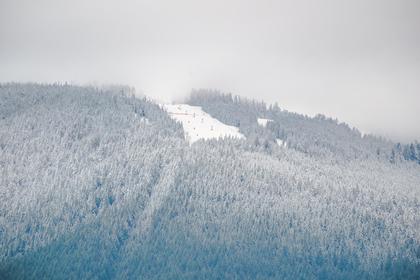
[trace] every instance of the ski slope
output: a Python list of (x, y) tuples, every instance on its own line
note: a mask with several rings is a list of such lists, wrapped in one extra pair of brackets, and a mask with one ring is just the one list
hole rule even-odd
[(172, 104), (174, 105), (165, 104), (161, 106), (169, 113), (170, 117), (182, 123), (185, 135), (185, 137), (191, 144), (201, 139), (207, 140), (208, 139), (229, 137), (238, 138), (245, 138), (243, 134), (240, 133), (237, 127), (227, 125), (212, 117), (210, 115), (203, 111), (201, 107), (184, 104)]

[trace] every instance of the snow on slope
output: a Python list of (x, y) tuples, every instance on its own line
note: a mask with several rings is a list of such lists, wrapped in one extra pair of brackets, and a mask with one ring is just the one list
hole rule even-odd
[[(271, 119), (262, 118), (258, 118), (257, 120), (258, 124), (264, 127), (266, 127), (269, 122), (273, 122), (273, 120)], [(287, 147), (287, 143), (283, 140), (278, 138), (277, 137), (276, 142), (280, 147), (285, 147), (285, 148)]]
[(175, 105), (164, 104), (162, 106), (172, 118), (182, 123), (186, 139), (191, 143), (192, 143), (200, 139), (205, 139), (229, 137), (245, 138), (243, 134), (240, 133), (237, 127), (227, 125), (212, 117), (201, 109), (199, 106), (192, 106), (185, 104), (173, 104)]
[(281, 139), (277, 138), (276, 141), (276, 142), (279, 146), (284, 147), (286, 148), (287, 146), (287, 142)]
[(272, 122), (274, 120), (262, 118), (258, 118), (257, 120), (258, 124), (264, 127), (266, 127), (268, 122)]

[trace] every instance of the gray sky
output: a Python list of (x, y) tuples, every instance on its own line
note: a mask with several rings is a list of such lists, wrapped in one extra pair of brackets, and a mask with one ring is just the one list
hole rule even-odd
[(33, 81), (44, 82), (65, 81), (77, 83), (122, 83), (135, 86), (137, 90), (160, 100), (171, 100), (186, 94), (193, 88), (215, 88), (268, 102), (278, 101), (282, 108), (310, 115), (323, 113), (355, 126), (364, 132), (378, 133), (399, 140), (420, 139), (420, 0), (293, 0), (288, 1), (248, 0), (150, 0), (136, 1), (74, 0), (70, 1), (52, 0), (0, 0), (0, 81)]

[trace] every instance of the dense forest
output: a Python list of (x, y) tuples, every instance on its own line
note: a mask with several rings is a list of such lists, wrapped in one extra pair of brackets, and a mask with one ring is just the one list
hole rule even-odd
[[(420, 187), (419, 143), (399, 144), (374, 136), (363, 136), (355, 129), (323, 116), (311, 118), (282, 110), (277, 104), (270, 105), (208, 90), (194, 91), (187, 102), (192, 105), (197, 105), (222, 122), (239, 127), (246, 139), (230, 138), (198, 141), (191, 145), (184, 139), (182, 126), (173, 120), (156, 104), (144, 97), (135, 97), (133, 90), (127, 87), (98, 88), (56, 84), (50, 85), (9, 83), (0, 86), (0, 279), (418, 279), (420, 272)], [(266, 127), (258, 125), (257, 118), (270, 119)], [(276, 143), (277, 138), (287, 143), (287, 148)]]
[[(187, 100), (188, 104), (199, 106), (217, 118), (228, 124), (236, 126), (246, 135), (247, 139), (257, 144), (275, 143), (277, 138), (285, 142), (287, 146), (313, 156), (324, 157), (328, 156), (333, 158), (350, 159), (373, 157), (381, 158), (394, 163), (404, 160), (414, 161), (420, 164), (420, 144), (416, 142), (406, 144), (394, 143), (384, 138), (373, 135), (363, 135), (355, 128), (351, 128), (346, 124), (320, 114), (312, 118), (310, 117), (282, 110), (278, 104), (268, 105), (263, 102), (245, 99), (231, 94), (225, 94), (215, 90), (195, 89)], [(257, 118), (266, 118), (270, 120), (265, 128), (257, 124)]]

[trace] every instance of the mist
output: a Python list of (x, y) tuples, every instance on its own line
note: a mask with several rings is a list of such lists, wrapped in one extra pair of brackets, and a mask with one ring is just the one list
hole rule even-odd
[(41, 1), (2, 0), (0, 4), (0, 82), (68, 82), (78, 84), (104, 84), (115, 83), (133, 85), (139, 92), (162, 102), (177, 100), (188, 94), (192, 88), (212, 88), (271, 103), (278, 102), (281, 108), (309, 115), (321, 113), (357, 127), (363, 132), (379, 134), (401, 142), (420, 138), (419, 114), (420, 94), (420, 2), (414, 0), (320, 1), (194, 1), (190, 0), (172, 1)]

